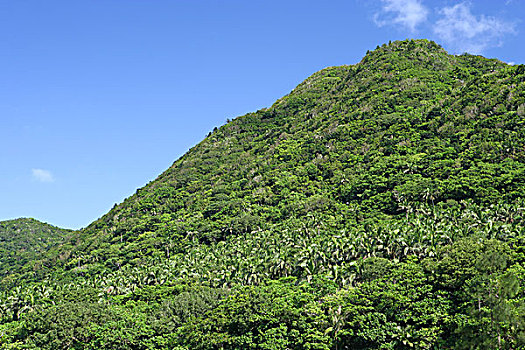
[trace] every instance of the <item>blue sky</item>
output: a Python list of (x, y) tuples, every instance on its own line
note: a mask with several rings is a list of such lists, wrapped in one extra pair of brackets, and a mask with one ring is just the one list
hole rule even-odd
[(524, 33), (525, 0), (446, 1), (414, 0), (279, 1), (119, 0), (0, 0), (0, 220), (29, 216), (66, 228), (83, 228), (158, 175), (214, 128), (237, 116), (269, 106), (314, 72), (328, 66), (357, 63), (367, 51), (390, 40), (424, 38), (433, 39), (452, 53), (470, 52), (516, 64), (525, 64)]

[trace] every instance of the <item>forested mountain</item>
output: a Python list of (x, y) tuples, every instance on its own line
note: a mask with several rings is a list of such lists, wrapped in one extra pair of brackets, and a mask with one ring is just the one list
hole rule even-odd
[(0, 340), (3, 348), (86, 349), (350, 349), (524, 348), (525, 332), (525, 65), (510, 66), (494, 59), (468, 55), (451, 56), (435, 43), (427, 40), (405, 40), (378, 47), (355, 65), (327, 68), (314, 74), (269, 108), (239, 117), (212, 132), (156, 179), (102, 217), (38, 259), (13, 282), (2, 284)]
[(56, 227), (31, 218), (21, 218), (13, 220), (0, 221), (0, 279), (4, 285), (16, 279), (19, 274), (23, 272), (22, 269), (39, 269), (38, 265), (31, 265), (37, 263), (48, 250), (55, 246), (66, 241), (67, 236), (73, 231)]

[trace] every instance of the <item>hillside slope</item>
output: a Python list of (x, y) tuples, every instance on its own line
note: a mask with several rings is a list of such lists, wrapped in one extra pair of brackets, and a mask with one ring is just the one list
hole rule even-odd
[(458, 201), (470, 199), (479, 204), (512, 203), (525, 197), (525, 132), (524, 126), (525, 107), (524, 66), (508, 66), (499, 61), (471, 55), (451, 56), (432, 41), (405, 41), (383, 46), (368, 54), (357, 65), (328, 68), (316, 73), (268, 109), (242, 116), (214, 131), (203, 141), (189, 151), (160, 176), (86, 229), (66, 250), (88, 267), (95, 261), (113, 269), (131, 261), (139, 263), (151, 256), (178, 250), (175, 243), (190, 235), (204, 242), (217, 242), (232, 234), (242, 234), (313, 214), (330, 221), (332, 228), (344, 228), (368, 217), (386, 218), (404, 213), (407, 207), (419, 203), (443, 203), (454, 206)]
[(50, 250), (12, 285), (0, 292), (0, 345), (5, 348), (82, 349), (455, 349), (524, 348), (525, 334), (525, 65), (509, 66), (497, 60), (471, 55), (451, 56), (435, 43), (427, 40), (405, 40), (378, 47), (355, 65), (327, 68), (312, 75), (271, 107), (237, 118), (215, 130), (156, 179), (95, 222)]
[[(27, 264), (36, 263), (49, 249), (66, 241), (67, 236), (71, 234), (71, 230), (59, 228), (39, 221), (31, 218), (22, 218), (18, 219), (10, 220), (0, 222), (0, 279), (7, 279), (2, 283), (7, 283), (7, 280), (13, 279), (21, 272), (22, 268), (28, 268)], [(35, 269), (39, 266), (33, 266)]]

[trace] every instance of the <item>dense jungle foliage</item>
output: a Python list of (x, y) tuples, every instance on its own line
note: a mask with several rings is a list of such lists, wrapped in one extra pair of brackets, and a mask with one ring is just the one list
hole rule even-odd
[(269, 108), (237, 118), (216, 129), (157, 178), (96, 221), (29, 263), (4, 277), (0, 286), (0, 349), (488, 349), (525, 349), (525, 65), (510, 66), (494, 59), (468, 55), (451, 56), (435, 43), (427, 40), (405, 40), (378, 47), (355, 65), (327, 68), (314, 74)]
[(22, 269), (27, 269), (40, 268), (34, 265), (49, 249), (57, 245), (66, 241), (67, 236), (73, 231), (56, 227), (36, 220), (31, 218), (21, 218), (13, 220), (0, 221), (0, 281), (4, 278), (12, 279), (19, 275)]

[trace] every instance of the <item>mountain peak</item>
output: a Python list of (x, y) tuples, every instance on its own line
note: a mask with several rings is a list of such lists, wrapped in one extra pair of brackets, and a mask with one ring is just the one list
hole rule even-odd
[(387, 51), (388, 52), (396, 51), (399, 52), (423, 51), (448, 54), (440, 45), (435, 42), (431, 40), (425, 39), (407, 39), (405, 40), (399, 40), (391, 42), (390, 40), (388, 44), (386, 43), (380, 46), (378, 45), (373, 52)]
[[(451, 55), (429, 40), (404, 40), (384, 45), (369, 53), (356, 65), (327, 68), (315, 73), (269, 108), (241, 116), (213, 131), (157, 178), (83, 230), (68, 233), (64, 244), (56, 247), (62, 236), (42, 231), (41, 223), (19, 219), (16, 223), (31, 224), (22, 240), (12, 222), (0, 224), (0, 279), (0, 305), (0, 329), (7, 331), (7, 340), (37, 348), (141, 348), (213, 349), (225, 345), (230, 348), (273, 348), (276, 343), (284, 348), (319, 348), (320, 341), (326, 342), (325, 348), (438, 348), (458, 348), (472, 343), (498, 348), (494, 334), (501, 331), (504, 348), (519, 348), (524, 328), (521, 316), (524, 274), (525, 176), (525, 69), (474, 55)], [(497, 302), (491, 296), (498, 285), (511, 285)], [(494, 329), (486, 321), (497, 310)], [(83, 344), (72, 346), (73, 333)], [(331, 316), (338, 317), (339, 337)], [(356, 311), (340, 315), (337, 309)], [(2, 293), (2, 285), (8, 285), (8, 293)], [(443, 320), (461, 320), (457, 325)]]
[(377, 71), (382, 70), (389, 70), (394, 66), (398, 69), (407, 69), (411, 68), (436, 70), (440, 71), (448, 69), (457, 62), (456, 57), (448, 53), (439, 45), (433, 41), (425, 39), (406, 39), (408, 40), (390, 42), (377, 47), (372, 51), (368, 51), (359, 64), (362, 69), (368, 67)]

